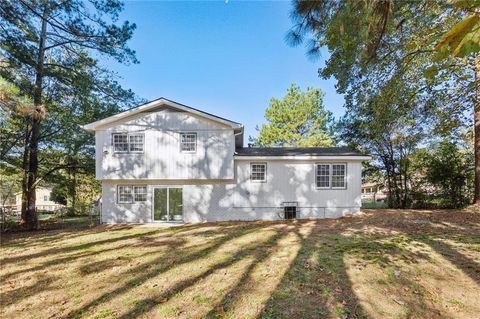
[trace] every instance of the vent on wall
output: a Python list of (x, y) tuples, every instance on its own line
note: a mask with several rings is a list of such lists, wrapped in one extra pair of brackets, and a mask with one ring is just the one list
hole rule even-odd
[(298, 203), (296, 202), (284, 202), (282, 203), (284, 210), (284, 218), (287, 219), (296, 219)]

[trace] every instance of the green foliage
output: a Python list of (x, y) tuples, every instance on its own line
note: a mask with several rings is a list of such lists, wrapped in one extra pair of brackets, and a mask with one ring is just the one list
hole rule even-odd
[(467, 206), (471, 201), (472, 196), (473, 174), (473, 157), (470, 153), (463, 151), (455, 144), (448, 141), (444, 141), (432, 152), (427, 153), (426, 161), (426, 178), (434, 187), (438, 188), (440, 197), (440, 204), (442, 207), (457, 208)]
[[(318, 71), (322, 78), (334, 77), (337, 81), (337, 91), (346, 95), (346, 116), (340, 121), (341, 138), (349, 144), (371, 152), (376, 160), (375, 164), (383, 173), (389, 193), (389, 206), (404, 207), (411, 205), (412, 179), (411, 156), (421, 144), (458, 138), (464, 128), (471, 125), (472, 119), (467, 117), (475, 102), (475, 80), (470, 52), (478, 50), (469, 34), (476, 28), (476, 17), (462, 28), (457, 27), (465, 17), (465, 6), (471, 5), (459, 0), (457, 5), (464, 8), (459, 9), (442, 1), (431, 0), (421, 1), (383, 1), (377, 0), (347, 1), (295, 1), (293, 15), (294, 25), (288, 37), (295, 46), (305, 41), (309, 53), (315, 55), (321, 47), (326, 47), (330, 54), (323, 68)], [(436, 49), (440, 42), (452, 49), (463, 46), (458, 55), (445, 55), (440, 58)], [(460, 36), (460, 28), (465, 36)], [(456, 33), (448, 35), (452, 29)]]
[(325, 110), (323, 103), (324, 94), (320, 89), (308, 88), (306, 92), (302, 92), (299, 86), (292, 84), (283, 99), (272, 98), (270, 104), (265, 113), (265, 117), (268, 123), (262, 125), (259, 131), (259, 137), (254, 140), (255, 144), (262, 146), (286, 146), (309, 147), (332, 146), (335, 144), (332, 125), (333, 119), (331, 112)]
[(480, 7), (480, 1), (476, 0), (452, 0), (452, 6), (455, 10), (468, 12), (468, 14), (459, 22), (452, 27), (452, 29), (445, 34), (435, 48), (440, 52), (441, 56), (444, 56), (448, 54), (458, 57), (465, 57), (469, 55), (480, 51), (480, 14), (477, 12)]
[(64, 185), (60, 185), (57, 183), (53, 188), (50, 195), (50, 199), (55, 202), (63, 205), (67, 205), (68, 191), (68, 190)]
[[(35, 204), (31, 196), (34, 186), (44, 182), (68, 185), (68, 204), (75, 208), (77, 199), (81, 200), (77, 193), (81, 186), (76, 184), (87, 182), (84, 188), (99, 192), (98, 183), (92, 183), (94, 171), (94, 137), (79, 126), (111, 115), (140, 102), (131, 91), (123, 89), (118, 83), (116, 74), (100, 66), (98, 57), (102, 56), (124, 63), (138, 63), (134, 51), (126, 45), (132, 36), (136, 26), (127, 21), (121, 22), (118, 17), (124, 6), (120, 0), (60, 1), (5, 0), (0, 7), (0, 76), (2, 80), (0, 87), (7, 87), (12, 94), (3, 95), (9, 110), (0, 115), (2, 138), (0, 142), (1, 161), (17, 170), (19, 177), (18, 184), (23, 186), (24, 197), (30, 201), (29, 207)], [(30, 209), (23, 216), (32, 215)], [(97, 197), (89, 194), (90, 198)]]

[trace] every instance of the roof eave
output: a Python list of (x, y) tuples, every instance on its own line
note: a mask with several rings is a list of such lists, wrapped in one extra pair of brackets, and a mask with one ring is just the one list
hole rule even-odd
[(235, 122), (225, 119), (214, 116), (207, 113), (167, 99), (162, 97), (162, 98), (157, 99), (140, 106), (117, 114), (94, 122), (81, 126), (85, 130), (92, 132), (96, 131), (100, 127), (108, 124), (128, 117), (145, 111), (157, 106), (163, 104), (194, 114), (231, 127), (234, 129), (239, 129), (243, 130), (243, 124)]
[(358, 155), (280, 155), (282, 156), (274, 155), (265, 156), (257, 155), (234, 155), (234, 159), (239, 160), (337, 160), (360, 161), (368, 161), (372, 159), (370, 156)]

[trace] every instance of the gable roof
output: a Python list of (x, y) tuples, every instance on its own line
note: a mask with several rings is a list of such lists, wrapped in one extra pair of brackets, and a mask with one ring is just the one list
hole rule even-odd
[(235, 155), (243, 157), (278, 157), (301, 156), (309, 156), (313, 157), (330, 156), (367, 157), (367, 156), (357, 151), (353, 151), (347, 147), (247, 147), (243, 148), (237, 148)]
[(125, 111), (103, 119), (82, 126), (82, 128), (88, 131), (95, 131), (99, 127), (113, 122), (118, 121), (139, 113), (151, 110), (157, 107), (161, 106), (165, 106), (183, 111), (203, 117), (211, 120), (215, 122), (221, 123), (231, 127), (234, 129), (243, 129), (243, 125), (237, 122), (232, 121), (192, 107), (161, 97), (152, 101), (145, 103)]

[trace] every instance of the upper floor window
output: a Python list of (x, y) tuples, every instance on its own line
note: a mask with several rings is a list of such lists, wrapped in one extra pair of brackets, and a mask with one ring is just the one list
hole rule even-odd
[(250, 166), (250, 180), (256, 182), (266, 182), (266, 178), (267, 164), (265, 163), (251, 163)]
[(325, 164), (316, 164), (316, 187), (326, 189), (342, 189), (346, 188), (346, 163), (341, 163)]
[(145, 202), (147, 199), (147, 186), (143, 185), (138, 186), (128, 185), (118, 185), (117, 188), (117, 202), (120, 203), (124, 203)]
[(196, 152), (197, 140), (197, 133), (191, 132), (187, 133), (180, 133), (180, 151), (183, 152)]
[(140, 153), (144, 151), (144, 134), (140, 133), (112, 133), (112, 141), (115, 153), (129, 153), (127, 152), (136, 153)]

